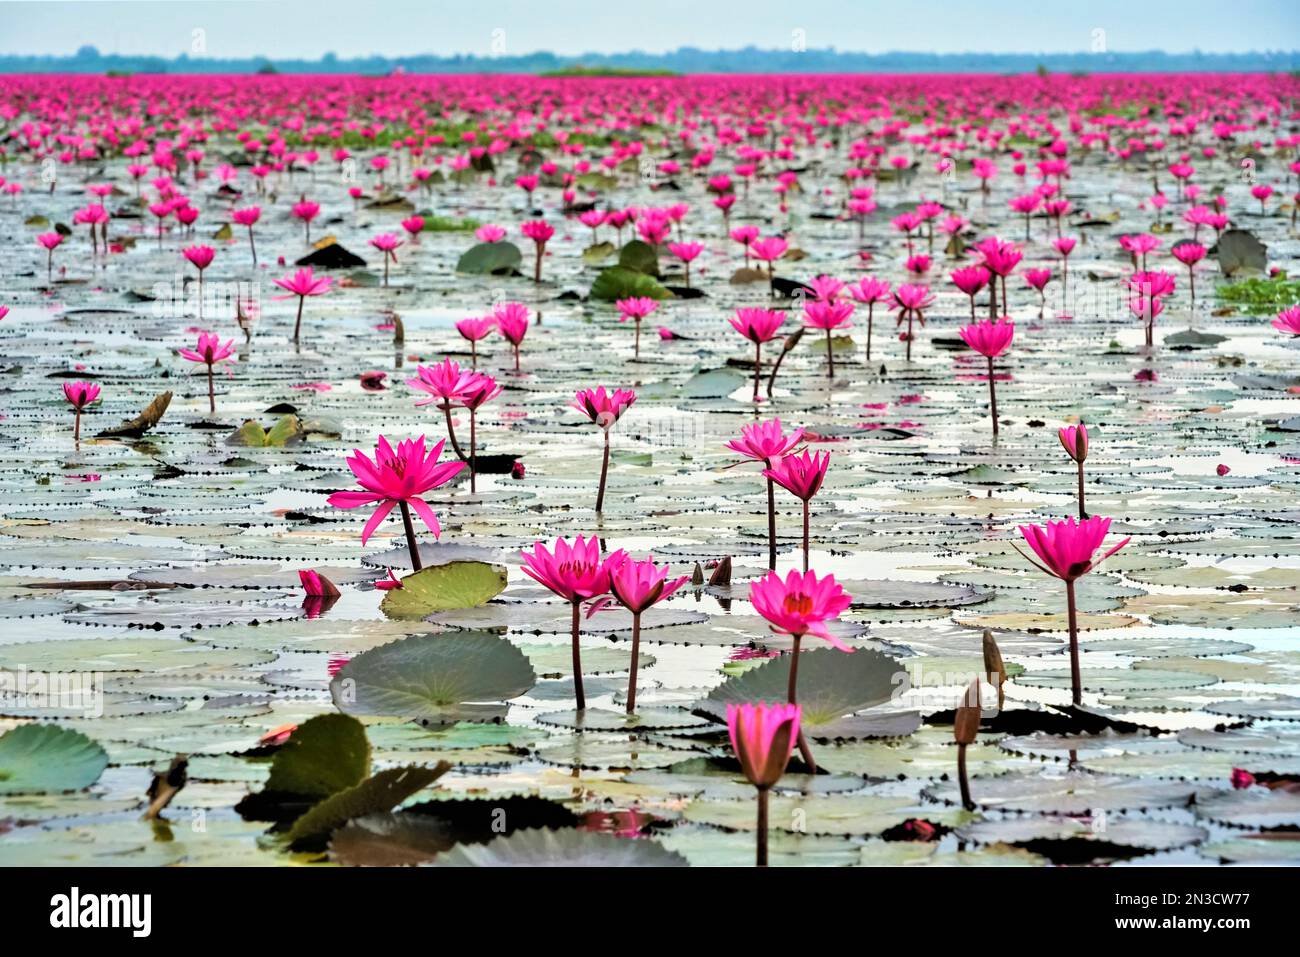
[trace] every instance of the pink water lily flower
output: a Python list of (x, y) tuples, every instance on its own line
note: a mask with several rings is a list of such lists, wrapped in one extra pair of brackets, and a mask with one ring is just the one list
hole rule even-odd
[(341, 593), (337, 586), (327, 577), (312, 569), (300, 569), (298, 573), (301, 584), (307, 596), (316, 598), (327, 597), (338, 597)]
[(421, 496), (447, 483), (466, 467), (461, 461), (438, 462), (445, 443), (441, 441), (427, 449), (424, 435), (414, 440), (403, 440), (395, 450), (381, 434), (378, 438), (373, 460), (358, 449), (346, 461), (364, 491), (343, 491), (332, 494), (327, 501), (333, 508), (350, 509), (372, 505), (378, 506), (363, 528), (361, 538), (362, 545), (396, 505), (400, 507), (414, 571), (422, 568), (410, 513), (412, 508), (437, 539), (441, 534), (441, 526), (436, 515)]
[(310, 224), (320, 213), (320, 204), (304, 200), (291, 206), (291, 212), (293, 216), (303, 222), (305, 230), (305, 242), (310, 245)]
[(1079, 661), (1077, 610), (1074, 582), (1125, 546), (1132, 537), (1126, 537), (1097, 558), (1096, 554), (1102, 546), (1111, 524), (1111, 518), (1096, 516), (1077, 522), (1073, 518), (1039, 525), (1020, 526), (1019, 531), (1038, 559), (1029, 557), (1013, 542), (1015, 549), (1033, 565), (1048, 575), (1063, 580), (1066, 586), (1068, 627), (1071, 662), (1072, 702), (1076, 706), (1081, 705), (1082, 683)]
[(250, 251), (254, 265), (257, 265), (257, 257), (254, 237), (253, 226), (259, 221), (261, 214), (261, 208), (255, 205), (244, 208), (231, 210), (231, 219), (235, 224), (247, 227), (250, 246)]
[(704, 250), (704, 244), (696, 242), (675, 242), (667, 244), (669, 251), (683, 264), (685, 272), (685, 287), (690, 289), (690, 263), (696, 259)]
[(1077, 465), (1077, 501), (1080, 520), (1086, 519), (1085, 496), (1084, 465), (1089, 449), (1089, 436), (1085, 425), (1081, 423), (1076, 426), (1067, 426), (1060, 429), (1058, 433), (1059, 440), (1069, 456)]
[(1085, 425), (1081, 423), (1076, 426), (1067, 426), (1060, 429), (1058, 435), (1060, 442), (1072, 460), (1081, 463), (1085, 461), (1089, 450), (1089, 436)]
[(1028, 560), (1049, 575), (1071, 582), (1092, 570), (1099, 563), (1117, 552), (1129, 542), (1131, 537), (1125, 538), (1098, 558), (1093, 559), (1110, 528), (1112, 519), (1097, 516), (1078, 522), (1071, 518), (1042, 525), (1019, 526), (1019, 531), (1040, 561)]
[(604, 442), (601, 471), (596, 506), (596, 515), (602, 515), (610, 456), (610, 434), (613, 426), (636, 400), (635, 391), (620, 389), (608, 393), (603, 385), (595, 389), (587, 389), (579, 391), (570, 407), (580, 411), (603, 430)]
[(783, 580), (777, 572), (771, 570), (764, 578), (751, 583), (749, 597), (754, 609), (767, 620), (774, 632), (800, 638), (809, 633), (822, 638), (840, 651), (853, 652), (851, 648), (827, 629), (826, 623), (835, 619), (850, 606), (852, 600), (831, 574), (819, 579), (814, 572), (800, 572), (791, 570)]
[(571, 646), (577, 711), (586, 710), (579, 639), (580, 635), (580, 612), (582, 603), (606, 594), (610, 590), (611, 574), (628, 558), (622, 549), (602, 558), (599, 539), (594, 535), (585, 540), (580, 534), (573, 543), (561, 538), (555, 540), (553, 552), (541, 541), (535, 543), (531, 552), (523, 551), (523, 573), (571, 604)]
[(57, 232), (49, 232), (37, 235), (37, 243), (47, 251), (47, 285), (52, 285), (52, 261), (54, 250), (63, 243), (64, 239), (63, 235)]
[(292, 274), (273, 280), (274, 284), (288, 291), (288, 295), (272, 297), (279, 300), (298, 296), (298, 304), (293, 337), (294, 342), (298, 342), (305, 298), (322, 295), (329, 291), (334, 279), (328, 276), (316, 276), (311, 266), (299, 270)]
[(803, 317), (807, 327), (824, 331), (826, 336), (826, 347), (828, 378), (834, 380), (833, 332), (848, 328), (854, 311), (854, 303), (842, 300), (822, 300), (818, 299), (803, 304)]
[(472, 368), (477, 368), (477, 342), (491, 334), (496, 327), (496, 320), (493, 316), (465, 318), (456, 322), (455, 327), (459, 335), (470, 343), (471, 347)]
[(535, 247), (535, 257), (534, 282), (540, 283), (543, 257), (547, 241), (552, 238), (555, 232), (554, 228), (542, 220), (535, 220), (522, 223), (521, 231), (525, 237), (533, 240)]
[(404, 244), (397, 235), (392, 233), (381, 233), (370, 239), (369, 244), (383, 253), (384, 259), (384, 269), (383, 286), (387, 287), (389, 283), (389, 271), (390, 263), (397, 263), (396, 250)]
[(620, 313), (620, 322), (624, 322), (629, 318), (634, 321), (634, 358), (639, 358), (639, 345), (641, 325), (642, 320), (657, 310), (659, 303), (654, 299), (647, 297), (631, 297), (617, 300), (615, 304)]
[(891, 297), (891, 284), (887, 281), (872, 277), (866, 277), (855, 284), (849, 285), (847, 289), (851, 297), (857, 302), (867, 305), (866, 361), (870, 363), (873, 327), (874, 309), (875, 304), (889, 301)]
[(797, 704), (770, 704), (760, 702), (739, 704), (728, 703), (726, 713), (729, 735), (733, 750), (744, 774), (757, 791), (756, 852), (756, 866), (766, 867), (768, 863), (769, 793), (784, 774), (796, 743), (801, 740), (801, 707)]
[(829, 464), (829, 452), (811, 453), (805, 450), (802, 454), (784, 456), (776, 462), (775, 466), (763, 471), (763, 476), (784, 488), (801, 501), (803, 517), (803, 568), (806, 573), (809, 563), (810, 501), (822, 487)]
[(74, 442), (79, 442), (81, 415), (87, 406), (97, 400), (101, 392), (101, 387), (95, 383), (82, 381), (63, 382), (62, 389), (66, 401), (72, 406), (74, 413)]
[(656, 566), (652, 556), (645, 561), (625, 560), (610, 571), (610, 591), (616, 601), (632, 614), (633, 622), (630, 673), (625, 712), (635, 714), (641, 620), (642, 614), (654, 605), (668, 598), (690, 579), (688, 575), (668, 580), (669, 566)]
[(386, 578), (379, 579), (375, 583), (375, 588), (384, 591), (403, 588), (404, 586), (402, 581), (396, 577), (391, 567), (386, 567)]
[(782, 311), (759, 308), (740, 308), (730, 320), (731, 327), (755, 345), (753, 399), (755, 403), (760, 401), (759, 388), (760, 374), (762, 362), (762, 344), (771, 340), (777, 335), (784, 321), (786, 314)]
[(228, 358), (235, 353), (233, 338), (222, 344), (217, 335), (207, 332), (200, 332), (195, 349), (182, 348), (177, 350), (179, 355), (190, 361), (206, 365), (210, 406), (210, 413), (215, 413), (214, 369), (216, 363)]
[(1277, 331), (1294, 336), (1300, 336), (1300, 306), (1290, 306), (1280, 311), (1271, 324)]
[(494, 308), (493, 317), (497, 329), (506, 340), (511, 343), (514, 354), (514, 369), (517, 373), (520, 369), (520, 346), (527, 333), (529, 326), (528, 308), (519, 302), (506, 302)]
[(475, 232), (476, 239), (483, 243), (494, 243), (502, 241), (507, 234), (506, 230), (498, 225), (486, 224), (478, 228)]

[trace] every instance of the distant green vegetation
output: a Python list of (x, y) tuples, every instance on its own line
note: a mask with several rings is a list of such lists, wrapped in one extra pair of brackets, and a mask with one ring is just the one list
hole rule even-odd
[(1279, 311), (1286, 307), (1300, 303), (1300, 280), (1291, 279), (1282, 271), (1273, 277), (1265, 278), (1258, 277), (1219, 286), (1217, 291), (1221, 299), (1250, 313), (1263, 314)]
[(479, 228), (482, 224), (478, 221), (468, 217), (460, 218), (441, 216), (430, 216), (425, 218), (423, 231), (436, 232), (471, 232)]
[(590, 67), (578, 64), (543, 72), (539, 75), (545, 77), (620, 77), (624, 78), (670, 76), (676, 76), (681, 75), (676, 71), (667, 69), (602, 66), (598, 67)]

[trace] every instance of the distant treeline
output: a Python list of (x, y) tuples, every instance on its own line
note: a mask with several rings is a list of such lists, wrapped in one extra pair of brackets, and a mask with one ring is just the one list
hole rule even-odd
[(1265, 51), (1245, 53), (1181, 53), (1151, 52), (994, 54), (988, 53), (937, 54), (913, 52), (871, 54), (812, 49), (797, 52), (753, 48), (711, 51), (687, 47), (663, 55), (637, 52), (564, 56), (543, 52), (517, 56), (422, 55), (393, 57), (372, 56), (346, 59), (329, 52), (318, 60), (259, 58), (228, 59), (182, 54), (174, 58), (106, 55), (87, 45), (71, 56), (0, 56), (0, 73), (93, 73), (106, 74), (161, 73), (195, 74), (284, 73), (388, 74), (398, 70), (410, 73), (499, 73), (618, 76), (705, 73), (1006, 73), (1269, 72), (1294, 72), (1300, 69), (1300, 51)]

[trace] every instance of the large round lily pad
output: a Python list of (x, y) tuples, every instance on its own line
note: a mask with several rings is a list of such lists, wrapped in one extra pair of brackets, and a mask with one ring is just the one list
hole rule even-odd
[(445, 564), (427, 567), (402, 578), (402, 587), (387, 590), (380, 607), (386, 616), (397, 619), (421, 619), (434, 612), (477, 607), (492, 599), (505, 588), (507, 581), (506, 569), (502, 566), (473, 561), (454, 561)]
[(29, 724), (16, 727), (0, 736), (0, 794), (20, 794), (75, 791), (88, 787), (99, 779), (109, 760), (103, 748), (83, 734), (53, 725)]
[(414, 635), (362, 653), (342, 666), (329, 685), (335, 704), (346, 713), (393, 716), (434, 723), (453, 723), (458, 720), (474, 720), (474, 709), (463, 705), (504, 701), (519, 696), (536, 684), (535, 672), (523, 653), (503, 637), (478, 633), (459, 633), (442, 635)]

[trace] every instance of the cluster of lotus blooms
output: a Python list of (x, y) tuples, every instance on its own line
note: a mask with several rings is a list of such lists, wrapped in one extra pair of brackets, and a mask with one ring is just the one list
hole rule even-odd
[[(744, 264), (763, 263), (770, 289), (792, 245), (781, 229), (731, 224), (733, 209), (755, 189), (772, 188), (783, 214), (803, 189), (790, 161), (849, 139), (838, 209), (862, 231), (891, 171), (902, 173), (929, 161), (938, 177), (956, 177), (960, 159), (985, 197), (1008, 172), (1018, 186), (1006, 208), (1025, 223), (1021, 241), (989, 234), (966, 241), (973, 224), (941, 201), (926, 198), (891, 219), (907, 281), (814, 275), (797, 284), (794, 308), (747, 307), (719, 319), (753, 347), (753, 400), (761, 409), (763, 345), (824, 333), (827, 377), (836, 381), (834, 336), (862, 323), (865, 359), (872, 362), (874, 310), (890, 314), (906, 362), (944, 281), (968, 299), (969, 317), (958, 335), (986, 363), (991, 431), (998, 434), (995, 360), (1004, 359), (1017, 339), (1007, 285), (1017, 280), (1037, 295), (1041, 319), (1050, 283), (1066, 284), (1079, 237), (1068, 235), (1070, 152), (1084, 148), (1122, 166), (1139, 154), (1164, 156), (1171, 194), (1157, 186), (1145, 204), (1185, 234), (1138, 232), (1117, 239), (1130, 265), (1128, 306), (1151, 345), (1156, 321), (1175, 298), (1185, 269), (1187, 306), (1195, 308), (1197, 268), (1207, 256), (1206, 240), (1230, 227), (1227, 197), (1207, 194), (1193, 164), (1216, 160), (1214, 145), (1193, 146), (1198, 125), (1211, 124), (1217, 142), (1256, 135), (1256, 119), (1203, 78), (1176, 90), (1155, 80), (1059, 81), (1050, 102), (1024, 98), (994, 78), (974, 78), (955, 110), (926, 77), (886, 80), (888, 97), (860, 98), (853, 80), (794, 78), (779, 104), (763, 84), (714, 78), (669, 87), (630, 81), (621, 103), (515, 78), (445, 78), (433, 87), (396, 79), (374, 96), (373, 116), (390, 116), (410, 131), (364, 157), (377, 187), (427, 193), (434, 176), (478, 168), (491, 157), (527, 148), (554, 115), (553, 158), (513, 178), (529, 210), (517, 229), (534, 247), (533, 281), (542, 282), (547, 247), (559, 225), (533, 215), (537, 190), (556, 188), (569, 214), (598, 243), (602, 229), (622, 243), (625, 233), (676, 259), (690, 288), (692, 266), (717, 251), (690, 236), (700, 218), (690, 204), (616, 207), (580, 193), (583, 177), (647, 158), (646, 144), (629, 133), (646, 116), (712, 116), (713, 122), (679, 124), (675, 134), (691, 159), (657, 161), (654, 176), (699, 176)], [(119, 155), (162, 248), (168, 234), (186, 241), (202, 219), (238, 227), (225, 249), (190, 241), (176, 253), (199, 281), (224, 256), (258, 263), (256, 228), (270, 209), (301, 224), (304, 242), (326, 210), (305, 194), (317, 169), (358, 160), (342, 141), (351, 133), (378, 142), (387, 122), (352, 118), (342, 107), (344, 88), (329, 85), (311, 98), (327, 105), (306, 116), (294, 80), (276, 81), (257, 96), (243, 86), (219, 95), (141, 78), (134, 89), (156, 95), (167, 121), (146, 128), (131, 106), (94, 78), (70, 95), (80, 103), (108, 101), (70, 126), (64, 89), (40, 78), (8, 79), (2, 100), (25, 103), (28, 116), (7, 136), (8, 151), (76, 168)], [(482, 340), (496, 334), (510, 346), (511, 374), (520, 372), (531, 312), (522, 302), (504, 302), (454, 325), (471, 350), (469, 369), (451, 358), (418, 368), (406, 382), (445, 422), (446, 440), (376, 438), (373, 453), (357, 450), (346, 462), (361, 488), (330, 495), (334, 508), (372, 510), (359, 535), (363, 545), (396, 508), (401, 517), (414, 571), (421, 568), (415, 517), (438, 539), (441, 523), (425, 497), (468, 469), (471, 493), (477, 490), (478, 411), (503, 391), (497, 377), (479, 368)], [(807, 635), (853, 654), (831, 627), (852, 600), (832, 575), (810, 569), (810, 514), (831, 465), (831, 453), (807, 450), (804, 432), (773, 417), (746, 427), (727, 447), (760, 470), (768, 491), (768, 575), (750, 584), (749, 601), (775, 632), (791, 639), (796, 660)], [(688, 581), (651, 557), (639, 560), (582, 536), (536, 543), (523, 554), (522, 572), (571, 605), (576, 708), (585, 709), (580, 639), (582, 617), (617, 604), (635, 623), (626, 710), (635, 711), (639, 617)], [(1028, 562), (1064, 584), (1075, 704), (1081, 701), (1075, 583), (1129, 541), (1106, 544), (1111, 519), (1086, 513), (1083, 475), (1090, 444), (1081, 423), (1060, 430), (1060, 442), (1079, 472), (1078, 517), (1020, 527)], [(800, 727), (798, 692), (793, 670), (787, 701), (730, 705), (726, 718), (736, 757), (759, 793), (759, 815), (797, 747), (809, 769), (817, 765)], [(633, 390), (598, 386), (577, 390), (571, 406), (605, 433), (595, 512), (604, 511), (612, 429), (637, 401)], [(95, 260), (121, 252), (110, 239), (112, 182), (90, 182), (88, 203), (75, 213)], [(776, 572), (776, 487), (801, 502), (803, 569)], [(333, 279), (306, 266), (273, 279), (295, 311), (292, 339), (300, 341), (307, 301), (334, 292)], [(414, 214), (367, 241), (382, 257), (384, 286), (427, 224)], [(216, 411), (213, 370), (237, 356), (233, 341), (205, 330), (180, 355), (207, 374), (210, 413)], [(506, 111), (455, 137), (434, 129), (435, 101), (471, 111), (489, 101)], [(614, 302), (621, 321), (633, 322), (632, 357), (640, 355), (642, 322), (673, 310), (655, 297), (629, 296)], [(100, 398), (100, 386), (79, 380), (62, 386), (80, 439), (81, 416)], [(213, 177), (228, 188), (251, 179), (238, 204), (215, 205), (186, 188)], [(1276, 118), (1284, 112), (1278, 89), (1261, 80), (1238, 95)], [(208, 142), (233, 133), (252, 166), (210, 162)], [(885, 101), (920, 105), (930, 122), (925, 133), (900, 136), (909, 124), (893, 116)], [(35, 237), (51, 285), (58, 253), (72, 236), (50, 231)], [(1160, 103), (1166, 124), (1103, 110), (1111, 103)], [(1043, 224), (1048, 261), (1024, 262), (1036, 215)], [(1289, 306), (1272, 321), (1278, 332), (1300, 338), (1300, 306)], [(329, 599), (338, 590), (315, 571), (302, 571), (309, 596)], [(476, 228), (479, 243), (503, 243), (512, 230), (491, 223)], [(1249, 191), (1266, 215), (1279, 190), (1260, 182)], [(615, 134), (600, 148), (569, 131), (596, 127)], [(1044, 143), (1036, 158), (1001, 142), (1007, 137)], [(953, 259), (944, 270), (936, 263), (936, 232)], [(469, 440), (462, 446), (453, 415), (468, 413)], [(1277, 135), (1274, 146), (1295, 152), (1300, 135)], [(0, 178), (0, 189), (16, 200), (24, 186)], [(1047, 118), (1047, 107), (1066, 110), (1064, 127)], [(390, 568), (381, 589), (403, 587)], [(252, 111), (268, 120), (255, 130), (245, 118)], [(348, 190), (354, 204), (368, 193), (358, 184)], [(1021, 103), (1013, 115), (1000, 103)]]

